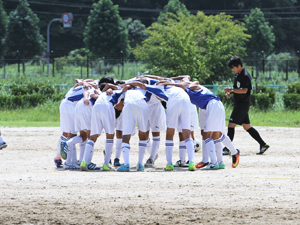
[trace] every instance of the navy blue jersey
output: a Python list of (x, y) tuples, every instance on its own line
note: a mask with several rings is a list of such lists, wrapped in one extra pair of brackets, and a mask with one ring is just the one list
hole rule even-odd
[(190, 90), (190, 88), (188, 87), (186, 87), (186, 90), (189, 96), (192, 103), (198, 107), (202, 109), (206, 109), (206, 107), (209, 101), (214, 99), (216, 100), (220, 100), (219, 97), (218, 97), (211, 92), (206, 88), (202, 86), (201, 85), (201, 89), (195, 90)]

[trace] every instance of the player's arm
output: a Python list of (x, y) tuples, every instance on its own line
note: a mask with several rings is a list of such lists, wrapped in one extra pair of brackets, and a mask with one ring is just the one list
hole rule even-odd
[(131, 82), (127, 84), (130, 85), (132, 87), (139, 87), (145, 90), (146, 89), (146, 85), (143, 83), (139, 81), (134, 81), (136, 82)]
[(84, 91), (86, 92), (83, 92), (84, 102), (85, 105), (89, 105), (89, 101), (90, 103), (89, 98), (90, 93), (88, 91)]
[(118, 86), (113, 84), (107, 83), (103, 89), (102, 92), (109, 90), (107, 89), (118, 90)]
[(186, 90), (186, 89), (184, 85), (180, 83), (165, 82), (161, 83), (157, 83), (158, 86), (167, 85), (179, 87), (183, 89), (185, 92)]
[(144, 77), (152, 79), (161, 80), (159, 81), (164, 80), (168, 80), (166, 78), (154, 75), (142, 75), (139, 77)]
[(186, 79), (191, 80), (191, 77), (188, 75), (180, 75), (182, 76), (172, 77), (170, 78), (173, 80), (181, 80)]

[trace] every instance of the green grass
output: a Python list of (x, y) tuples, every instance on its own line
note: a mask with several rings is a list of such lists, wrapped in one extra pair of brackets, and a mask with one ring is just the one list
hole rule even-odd
[[(44, 104), (38, 106), (34, 108), (25, 109), (9, 110), (0, 110), (0, 126), (3, 127), (59, 127), (59, 106), (60, 102), (55, 102), (49, 101)], [(274, 109), (266, 111), (261, 111), (251, 107), (249, 114), (251, 123), (254, 126), (260, 126), (283, 127), (300, 127), (300, 111), (288, 111), (281, 109), (275, 107)], [(232, 107), (226, 107), (226, 123), (228, 122), (232, 109)]]

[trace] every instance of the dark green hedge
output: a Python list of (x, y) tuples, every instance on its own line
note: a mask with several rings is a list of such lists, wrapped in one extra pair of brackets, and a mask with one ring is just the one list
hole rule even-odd
[(0, 103), (2, 107), (2, 109), (14, 109), (21, 108), (34, 107), (45, 102), (47, 98), (45, 95), (34, 93), (36, 94), (29, 94), (13, 96), (0, 96)]
[(296, 83), (288, 85), (287, 93), (290, 94), (300, 94), (300, 83)]
[(290, 109), (296, 110), (300, 109), (300, 94), (285, 94), (283, 95), (283, 99), (285, 107), (285, 108)]

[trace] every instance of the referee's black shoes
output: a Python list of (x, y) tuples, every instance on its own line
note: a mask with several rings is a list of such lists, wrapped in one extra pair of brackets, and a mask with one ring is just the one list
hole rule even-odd
[(266, 145), (260, 146), (260, 151), (255, 154), (257, 155), (261, 155), (265, 153), (270, 147), (268, 144), (264, 144)]

